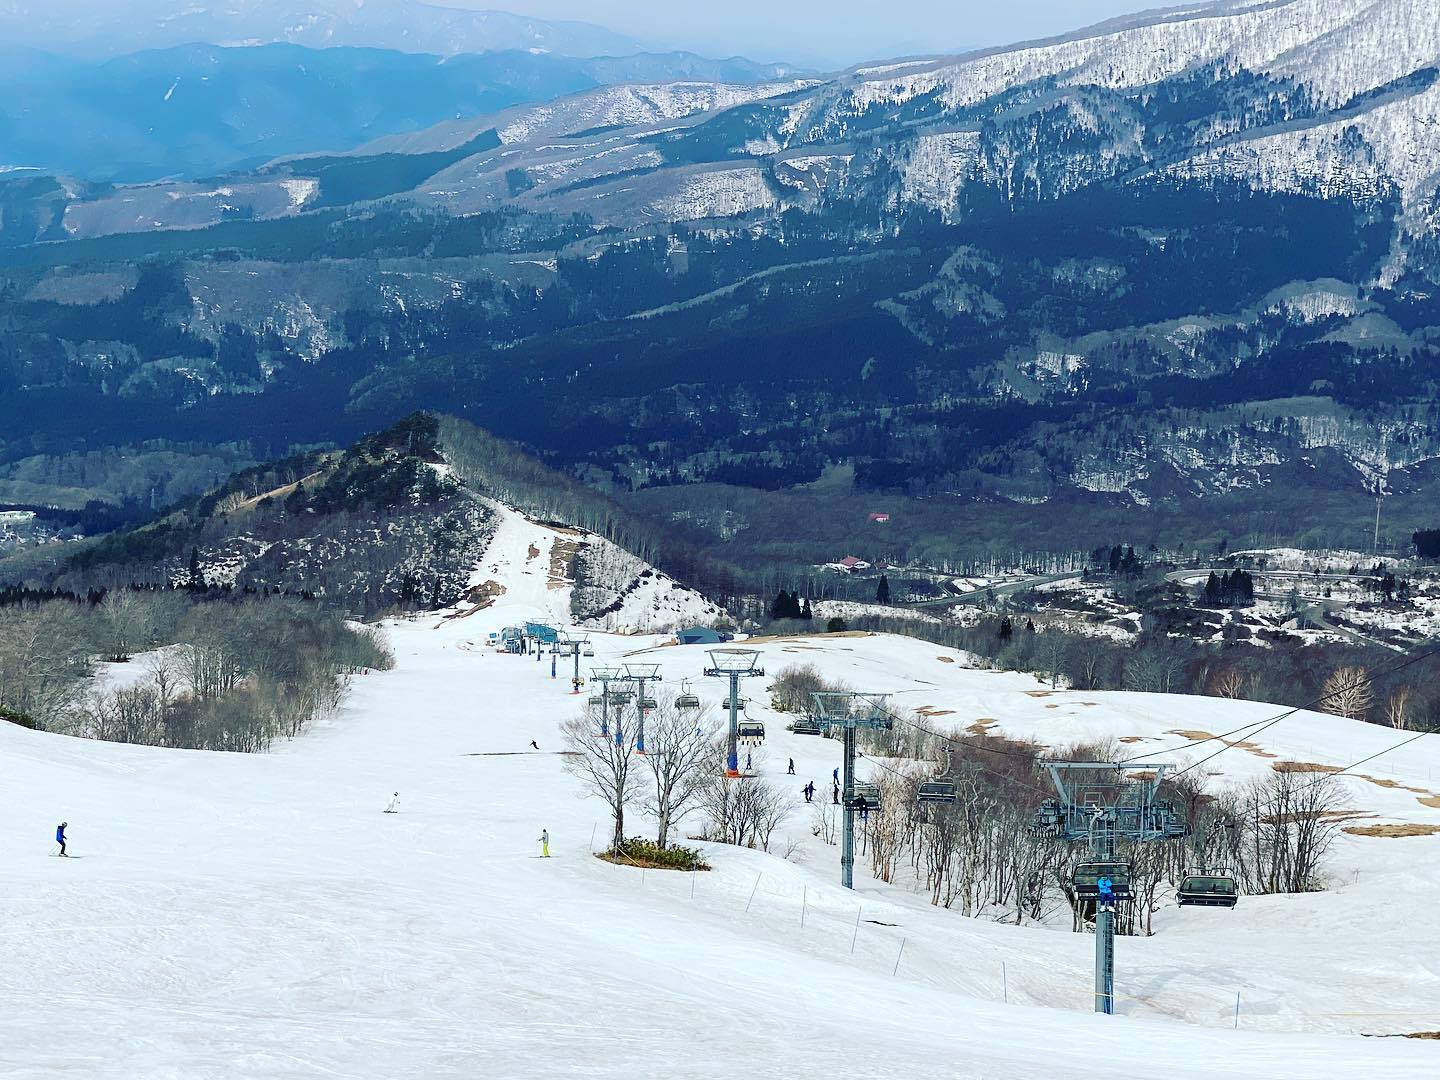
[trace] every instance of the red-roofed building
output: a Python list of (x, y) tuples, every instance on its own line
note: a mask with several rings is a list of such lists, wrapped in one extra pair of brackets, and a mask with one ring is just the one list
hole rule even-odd
[(890, 520), (890, 515), (885, 512), (873, 512), (869, 514), (869, 520), (873, 523), (888, 523)]

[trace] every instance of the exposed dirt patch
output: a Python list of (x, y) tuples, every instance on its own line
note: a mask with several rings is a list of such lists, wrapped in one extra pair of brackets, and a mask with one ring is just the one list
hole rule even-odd
[(465, 594), (464, 601), (472, 606), (445, 616), (446, 620), (451, 620), (468, 617), (493, 605), (496, 600), (505, 594), (506, 590), (500, 583), (492, 580), (472, 587)]
[(1206, 731), (1189, 729), (1174, 729), (1166, 732), (1167, 734), (1176, 735), (1191, 741), (1196, 741), (1216, 738), (1216, 736)]
[(527, 559), (532, 561), (540, 556), (540, 549), (532, 543), (528, 548), (527, 555)]
[(921, 706), (915, 710), (916, 715), (927, 718), (939, 717), (953, 715), (955, 710), (938, 709), (931, 706)]
[(1273, 770), (1279, 773), (1339, 773), (1343, 771), (1341, 767), (1316, 763), (1289, 761), (1276, 761), (1271, 766)]
[(572, 570), (575, 558), (585, 545), (578, 541), (566, 539), (557, 539), (552, 543), (547, 581), (548, 589), (558, 589), (570, 586), (574, 581)]
[(937, 659), (938, 661), (943, 663), (952, 664), (956, 661), (951, 657), (943, 656), (938, 656)]
[(1407, 823), (1405, 824), (1390, 824), (1344, 827), (1342, 831), (1351, 835), (1367, 837), (1406, 837), (1434, 835), (1440, 832), (1440, 825)]
[(1051, 703), (1044, 706), (1047, 709), (1059, 709), (1060, 705), (1055, 703)]
[(1035, 690), (1022, 692), (1027, 696), (1034, 698), (1044, 698), (1052, 696), (1056, 693), (1056, 691), (1050, 690)]
[(1153, 741), (1146, 737), (1132, 736), (1127, 736), (1125, 737), (1121, 737), (1118, 741), (1125, 744), (1132, 744), (1151, 741)]
[(974, 735), (987, 735), (990, 729), (998, 725), (998, 721), (992, 718), (979, 718), (967, 727), (967, 733)]
[(1421, 797), (1416, 801), (1429, 808), (1440, 809), (1440, 796), (1434, 795), (1426, 797)]

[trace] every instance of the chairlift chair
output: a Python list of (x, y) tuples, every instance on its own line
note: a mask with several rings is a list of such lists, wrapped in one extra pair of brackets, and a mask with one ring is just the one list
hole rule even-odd
[(652, 697), (641, 697), (638, 703), (640, 709), (646, 711), (653, 711), (658, 707), (658, 703), (656, 699)]
[(947, 742), (943, 749), (945, 760), (944, 769), (938, 777), (928, 781), (921, 782), (917, 788), (917, 803), (943, 802), (947, 803), (956, 801), (958, 797), (958, 786), (952, 778), (952, 753), (951, 748)]
[(878, 786), (872, 783), (856, 782), (853, 787), (853, 792), (850, 798), (844, 801), (845, 808), (860, 815), (863, 820), (868, 820), (868, 815), (873, 812), (878, 814), (883, 809)]
[(588, 705), (594, 707), (603, 707), (604, 703), (604, 698), (598, 695), (588, 697)]
[(765, 733), (765, 727), (763, 722), (746, 718), (738, 720), (737, 729), (737, 737), (740, 741), (750, 744), (759, 744), (764, 741)]
[[(1078, 864), (1072, 875), (1072, 887), (1077, 899), (1090, 902), (1109, 901), (1126, 901), (1134, 899), (1131, 866), (1128, 861), (1116, 860), (1111, 861), (1089, 860)], [(1107, 881), (1109, 885), (1109, 895), (1105, 897), (1102, 885)]]
[(676, 699), (676, 707), (681, 710), (698, 710), (701, 706), (701, 702), (697, 695), (690, 693), (682, 693)]
[(925, 781), (920, 783), (917, 789), (917, 803), (952, 803), (958, 800), (958, 786), (952, 781)]
[(626, 690), (613, 690), (609, 692), (609, 697), (612, 704), (617, 705), (625, 705), (630, 703), (633, 699), (634, 695), (632, 691)]
[(594, 647), (589, 642), (585, 642), (583, 646), (582, 653), (583, 657), (595, 657), (595, 652)]
[(820, 736), (824, 733), (820, 725), (813, 717), (802, 717), (795, 720), (791, 725), (791, 729), (796, 735)]
[(732, 709), (743, 710), (747, 703), (747, 699), (741, 698), (732, 703), (732, 699), (728, 697), (723, 701), (723, 708), (728, 711)]
[(1177, 890), (1177, 898), (1180, 907), (1215, 907), (1234, 908), (1238, 901), (1238, 887), (1233, 875), (1223, 872), (1188, 874), (1183, 878)]

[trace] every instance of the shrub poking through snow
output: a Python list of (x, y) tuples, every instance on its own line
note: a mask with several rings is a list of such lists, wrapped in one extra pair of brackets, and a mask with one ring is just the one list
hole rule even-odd
[(600, 854), (600, 858), (616, 864), (637, 866), (649, 869), (665, 869), (685, 871), (707, 871), (712, 868), (697, 849), (681, 846), (661, 847), (653, 841), (638, 837), (625, 839), (620, 845)]

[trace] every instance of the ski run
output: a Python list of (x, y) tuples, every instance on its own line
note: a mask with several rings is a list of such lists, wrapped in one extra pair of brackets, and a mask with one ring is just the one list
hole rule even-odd
[[(397, 667), (353, 677), (347, 702), (333, 719), (267, 755), (233, 755), (86, 742), (0, 724), (2, 962), (0, 966), (0, 1074), (8, 1078), (615, 1078), (1075, 1078), (1113, 1075), (1174, 1078), (1419, 1078), (1440, 1072), (1440, 1043), (1383, 1036), (1440, 1029), (1440, 931), (1431, 911), (1440, 881), (1440, 837), (1340, 837), (1326, 893), (1243, 898), (1235, 911), (1164, 908), (1152, 937), (1117, 940), (1117, 1017), (1090, 1013), (1094, 939), (1058, 927), (1012, 926), (931, 907), (921, 894), (875, 882), (858, 859), (855, 892), (839, 888), (838, 851), (815, 837), (799, 789), (810, 779), (827, 795), (840, 744), (791, 734), (757, 678), (745, 687), (768, 731), (754, 768), (792, 788), (797, 806), (769, 853), (700, 843), (715, 870), (694, 875), (618, 867), (592, 857), (608, 832), (605, 807), (563, 770), (558, 724), (580, 708), (565, 667), (491, 649), (488, 634), (532, 618), (563, 625), (570, 594), (550, 572), (555, 532), (508, 513), (474, 579), (504, 587), (485, 603), (385, 625)], [(1214, 748), (1169, 755), (1190, 730), (1222, 731), (1280, 711), (1262, 704), (1143, 694), (1047, 691), (1031, 677), (977, 670), (960, 654), (903, 637), (819, 637), (756, 642), (768, 675), (803, 662), (858, 690), (893, 693), (894, 704), (1057, 746), (1096, 736), (1131, 739), (1159, 760), (1190, 761)], [(1303, 712), (1215, 759), (1213, 782), (1242, 781), (1285, 759), (1342, 766), (1400, 742), (1406, 733)], [(1440, 824), (1440, 740), (1424, 739), (1345, 780), (1348, 806), (1380, 823)], [(669, 635), (627, 636), (591, 631), (595, 665), (636, 660), (662, 665), (661, 694), (691, 686), (717, 713), (727, 685), (704, 677), (705, 647), (672, 645)], [(52, 858), (57, 822), (67, 821), (71, 859)], [(651, 829), (637, 811), (627, 832)]]

